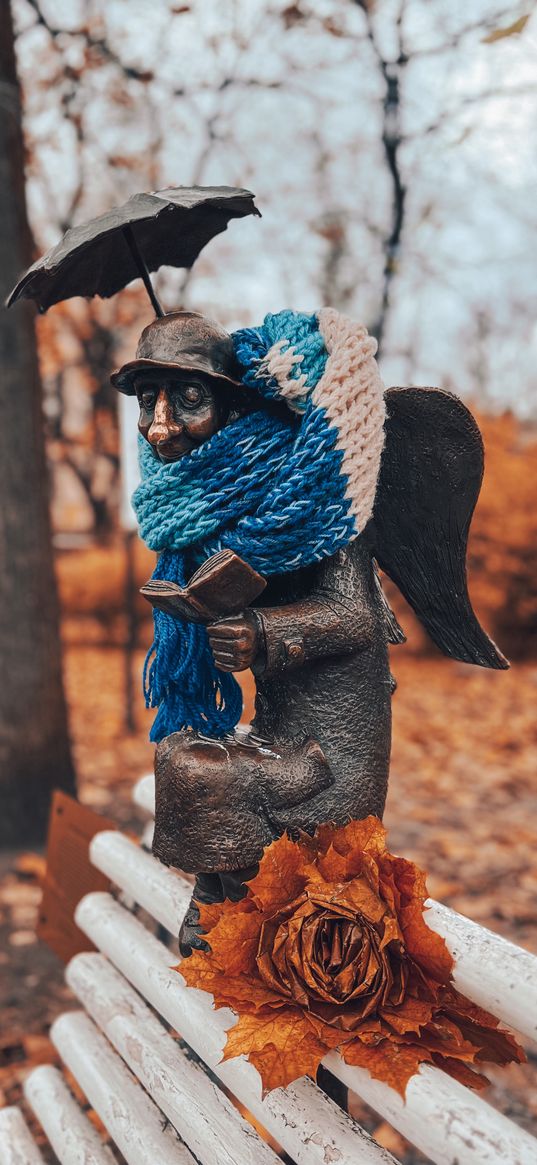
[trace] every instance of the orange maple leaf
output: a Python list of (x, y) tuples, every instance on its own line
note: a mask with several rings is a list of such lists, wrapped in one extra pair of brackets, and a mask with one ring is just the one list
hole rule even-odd
[(427, 892), (424, 873), (414, 864), (387, 852), (385, 831), (379, 819), (372, 817), (339, 828), (323, 824), (313, 837), (302, 834), (297, 842), (284, 835), (267, 848), (243, 900), (199, 908), (209, 950), (195, 953), (178, 967), (187, 984), (212, 992), (217, 1007), (230, 1006), (238, 1016), (238, 1023), (228, 1032), (225, 1059), (245, 1054), (260, 1072), (265, 1091), (286, 1084), (306, 1073), (313, 1076), (328, 1051), (338, 1048), (346, 1062), (363, 1068), (404, 1096), (407, 1083), (423, 1063), (432, 1063), (474, 1088), (486, 1082), (473, 1068), (487, 1061), (499, 1063), (524, 1060), (524, 1054), (512, 1036), (498, 1028), (498, 1020), (458, 993), (451, 983), (453, 960), (442, 938), (429, 929), (423, 917)]
[(287, 1008), (274, 1012), (264, 1008), (260, 1013), (253, 1015), (241, 1015), (236, 1026), (229, 1031), (224, 1056), (226, 1060), (247, 1052), (248, 1058), (258, 1070), (263, 1081), (264, 1091), (285, 1085), (303, 1075), (315, 1075), (318, 1066), (326, 1053), (326, 1046), (309, 1025), (304, 1023), (303, 1017), (299, 1009)]

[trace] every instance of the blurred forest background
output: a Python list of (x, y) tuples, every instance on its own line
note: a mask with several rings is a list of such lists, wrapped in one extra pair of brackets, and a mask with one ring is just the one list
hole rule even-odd
[[(480, 618), (514, 664), (508, 674), (485, 673), (440, 659), (392, 587), (388, 591), (410, 639), (393, 653), (396, 678), (393, 771), (387, 817), (393, 846), (429, 867), (433, 894), (537, 950), (535, 854), (537, 638), (537, 332), (535, 321), (537, 118), (537, 19), (529, 2), (412, 0), (200, 0), (1, 0), (2, 42), (0, 90), (8, 135), (0, 140), (0, 159), (11, 213), (0, 213), (0, 252), (4, 295), (25, 264), (55, 243), (67, 228), (141, 191), (179, 184), (232, 184), (253, 190), (263, 217), (236, 222), (208, 246), (192, 272), (160, 271), (155, 284), (165, 307), (191, 307), (212, 314), (230, 329), (260, 321), (266, 311), (331, 305), (362, 320), (377, 337), (385, 384), (439, 384), (462, 395), (479, 417), (486, 445), (486, 476), (472, 531), (469, 557), (471, 592)], [(11, 580), (0, 605), (0, 664), (13, 680), (4, 713), (22, 757), (15, 795), (14, 761), (4, 787), (15, 808), (2, 835), (9, 844), (43, 840), (40, 787), (77, 782), (81, 799), (125, 824), (131, 823), (130, 788), (153, 761), (147, 735), (151, 716), (141, 705), (139, 671), (152, 634), (147, 607), (132, 596), (152, 570), (151, 557), (122, 525), (118, 402), (108, 374), (130, 355), (151, 313), (144, 291), (136, 283), (112, 301), (69, 301), (36, 320), (39, 366), (29, 365), (34, 313), (18, 306), (0, 321), (5, 387), (4, 450), (14, 475), (7, 510), (33, 543), (9, 552), (1, 572)], [(35, 953), (36, 878), (42, 858), (8, 859), (0, 904), (13, 974), (7, 989), (7, 1090), (18, 1087), (18, 1064), (50, 1048), (42, 1031), (64, 988), (51, 956)], [(519, 1067), (497, 1085), (500, 1104), (518, 1118), (520, 1084), (537, 1115), (537, 1083)], [(69, 741), (54, 643), (61, 630)], [(32, 645), (42, 641), (40, 679), (34, 683)], [(60, 607), (46, 563), (52, 541)], [(59, 690), (54, 710), (31, 692)], [(31, 437), (20, 423), (27, 398), (34, 425)], [(24, 133), (24, 157), (6, 169), (4, 154), (16, 154)], [(38, 447), (44, 423), (49, 487)], [(25, 200), (33, 242), (16, 213)], [(21, 644), (27, 624), (30, 636), (23, 669)], [(33, 734), (32, 761), (19, 743)], [(25, 511), (37, 492), (45, 508)]]
[[(489, 626), (512, 655), (534, 654), (537, 633), (535, 509), (531, 469), (537, 422), (537, 335), (532, 305), (537, 252), (535, 23), (520, 4), (400, 2), (241, 0), (146, 4), (139, 0), (14, 0), (17, 61), (23, 91), (27, 201), (37, 254), (53, 244), (67, 227), (122, 201), (135, 191), (191, 183), (243, 185), (255, 191), (264, 219), (236, 223), (209, 246), (192, 272), (162, 272), (156, 281), (165, 305), (193, 307), (212, 313), (230, 328), (255, 322), (285, 304), (309, 311), (326, 302), (361, 319), (378, 336), (383, 377), (387, 384), (443, 384), (473, 403), (482, 418), (488, 453), (488, 478), (472, 545), (473, 592)], [(118, 400), (108, 380), (110, 369), (132, 352), (138, 333), (152, 316), (144, 292), (136, 286), (109, 302), (69, 302), (40, 319), (38, 332), (52, 489), (52, 516), (57, 549), (114, 542), (119, 513)], [(89, 613), (87, 587), (69, 586), (75, 563), (60, 562), (60, 575), (68, 613)], [(110, 581), (95, 598), (97, 614), (122, 606), (121, 592), (110, 593)]]

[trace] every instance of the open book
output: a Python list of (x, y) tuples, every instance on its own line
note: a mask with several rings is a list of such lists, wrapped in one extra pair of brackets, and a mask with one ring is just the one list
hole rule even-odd
[(141, 589), (140, 593), (155, 607), (169, 614), (191, 622), (209, 624), (228, 615), (238, 614), (259, 596), (266, 586), (266, 580), (231, 550), (224, 549), (207, 559), (184, 587), (165, 580), (149, 580)]

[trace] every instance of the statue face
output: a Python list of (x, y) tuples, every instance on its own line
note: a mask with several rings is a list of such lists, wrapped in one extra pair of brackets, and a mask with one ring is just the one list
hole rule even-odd
[(202, 373), (181, 371), (171, 373), (166, 369), (145, 370), (135, 381), (135, 388), (140, 407), (138, 426), (140, 432), (153, 448), (156, 456), (163, 462), (167, 463), (176, 461), (213, 436), (225, 423), (229, 409), (222, 398), (222, 393), (211, 378)]

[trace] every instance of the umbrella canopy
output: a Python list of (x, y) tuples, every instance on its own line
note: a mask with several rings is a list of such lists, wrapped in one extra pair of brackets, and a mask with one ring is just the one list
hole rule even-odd
[(163, 314), (152, 288), (148, 273), (164, 265), (189, 268), (209, 240), (226, 229), (230, 219), (259, 214), (251, 191), (229, 187), (193, 187), (170, 188), (162, 191), (136, 194), (121, 206), (67, 231), (62, 240), (23, 275), (7, 300), (8, 307), (21, 298), (33, 298), (42, 312), (54, 304), (75, 296), (112, 296), (137, 277), (142, 277), (157, 314)]

